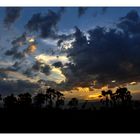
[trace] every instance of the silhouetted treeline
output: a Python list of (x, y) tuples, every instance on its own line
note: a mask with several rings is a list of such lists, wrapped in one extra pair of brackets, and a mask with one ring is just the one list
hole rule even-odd
[(30, 93), (26, 93), (17, 95), (17, 96), (13, 94), (10, 95), (5, 97), (0, 96), (0, 100), (4, 101), (3, 102), (4, 108), (10, 109), (17, 108), (21, 108), (28, 109), (32, 107), (37, 108), (43, 108), (41, 107), (50, 108), (48, 109), (53, 108), (59, 108), (64, 105), (64, 101), (65, 99), (63, 94), (62, 93), (51, 88), (48, 88), (45, 93), (37, 93), (37, 94), (33, 96), (32, 97)]
[(136, 129), (136, 123), (139, 127), (140, 123), (139, 119), (140, 117), (140, 101), (132, 101), (132, 97), (130, 91), (125, 87), (123, 88), (119, 88), (114, 92), (110, 90), (104, 91), (101, 92), (100, 101), (99, 99), (100, 108), (96, 107), (95, 102), (94, 101), (90, 108), (87, 100), (81, 103), (77, 98), (73, 98), (67, 101), (62, 93), (54, 89), (50, 88), (46, 89), (45, 93), (40, 92), (36, 94), (31, 96), (31, 94), (27, 93), (16, 95), (11, 94), (11, 95), (4, 97), (0, 96), (0, 101), (4, 106), (0, 108), (0, 121), (1, 119), (0, 128), (0, 132), (31, 132), (51, 132), (55, 133), (62, 132), (62, 133), (67, 132), (67, 133), (72, 132), (72, 133), (76, 132), (80, 133), (81, 132), (100, 132), (98, 133), (105, 132), (140, 132), (140, 128)]
[(132, 103), (132, 97), (130, 91), (128, 91), (128, 89), (124, 87), (122, 88), (118, 88), (114, 94), (111, 90), (106, 91), (102, 91), (102, 95), (99, 97), (103, 97), (100, 101), (101, 103), (106, 105), (106, 107), (110, 107), (108, 106), (113, 107), (119, 106), (123, 107), (121, 106), (125, 107), (123, 106), (127, 107), (131, 107)]
[[(67, 109), (74, 110), (81, 109), (81, 110), (85, 109), (89, 109), (91, 108), (87, 108), (88, 101), (87, 100), (83, 103), (82, 104), (80, 108), (79, 107), (79, 101), (77, 98), (73, 98), (68, 102), (66, 102), (64, 95), (64, 94), (54, 89), (50, 88), (47, 88), (44, 94), (40, 92), (34, 95), (29, 94), (31, 93), (27, 93), (16, 95), (12, 94), (8, 96), (4, 97), (3, 98), (0, 94), (0, 101), (2, 101), (3, 107), (3, 108), (10, 109), (16, 109), (21, 108), (28, 109), (35, 108), (39, 109), (43, 108), (50, 109), (66, 109), (66, 105), (67, 107)], [(100, 97), (99, 95), (100, 100), (101, 108), (114, 108), (118, 107), (122, 108), (124, 107), (131, 108), (132, 106), (132, 97), (130, 92), (127, 88), (123, 87), (124, 88), (118, 88), (114, 93), (110, 90), (104, 91), (102, 91)], [(95, 111), (96, 107), (97, 106), (93, 106), (92, 109), (94, 108)]]

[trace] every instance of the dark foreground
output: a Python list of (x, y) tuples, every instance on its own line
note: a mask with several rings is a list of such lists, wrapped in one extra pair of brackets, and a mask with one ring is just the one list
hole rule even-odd
[(0, 132), (3, 133), (140, 133), (140, 110), (133, 110), (121, 109), (123, 110), (113, 109), (96, 111), (84, 110), (86, 111), (80, 110), (44, 110), (46, 109), (38, 110), (31, 110), (29, 109), (25, 111), (24, 109), (19, 111), (15, 110), (10, 111), (1, 109), (0, 112)]

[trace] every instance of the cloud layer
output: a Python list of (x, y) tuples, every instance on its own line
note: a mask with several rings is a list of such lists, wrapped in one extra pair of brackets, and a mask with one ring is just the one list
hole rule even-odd
[[(80, 29), (76, 27), (74, 35), (75, 40), (72, 44), (72, 47), (67, 50), (68, 57), (72, 60), (63, 71), (67, 78), (67, 83), (64, 84), (69, 85), (69, 89), (77, 86), (88, 86), (93, 85), (93, 81), (96, 79), (98, 84), (93, 87), (98, 88), (108, 84), (110, 87), (114, 86), (118, 86), (125, 83), (133, 81), (140, 81), (140, 77), (139, 73), (140, 69), (140, 41), (139, 42), (140, 32), (139, 28), (140, 22), (140, 17), (136, 11), (131, 11), (125, 16), (120, 18), (118, 22), (116, 23), (116, 27), (114, 28), (98, 27), (88, 30), (86, 33), (81, 31)], [(116, 81), (116, 83), (111, 83), (112, 79)], [(87, 36), (88, 33), (88, 38)]]
[[(100, 88), (106, 85), (113, 87), (117, 86), (134, 81), (139, 83), (140, 79), (140, 73), (139, 75), (140, 67), (140, 24), (140, 17), (137, 11), (133, 10), (129, 12), (124, 16), (119, 18), (117, 22), (112, 26), (108, 27), (104, 26), (88, 27), (88, 30), (83, 30), (76, 26), (74, 28), (71, 32), (64, 33), (59, 30), (59, 24), (66, 9), (62, 7), (56, 10), (58, 11), (49, 10), (44, 13), (37, 13), (33, 14), (27, 22), (25, 26), (25, 30), (21, 34), (15, 38), (9, 41), (10, 46), (4, 53), (5, 59), (7, 59), (11, 62), (9, 66), (5, 66), (4, 71), (8, 70), (12, 73), (17, 72), (32, 80), (31, 81), (23, 78), (25, 80), (21, 80), (20, 76), (16, 77), (16, 81), (12, 82), (13, 78), (12, 76), (10, 81), (6, 73), (1, 73), (0, 87), (2, 92), (8, 93), (4, 87), (8, 86), (10, 87), (14, 86), (15, 87), (19, 86), (21, 89), (28, 86), (29, 84), (29, 88), (24, 89), (33, 89), (34, 85), (38, 88), (38, 84), (37, 82), (41, 80), (47, 84), (60, 90), (70, 90), (76, 87), (87, 87)], [(15, 8), (11, 9), (7, 8), (4, 24), (10, 26), (19, 18), (21, 9)], [(78, 16), (81, 17), (88, 11), (88, 7), (78, 7)], [(104, 7), (100, 9), (100, 14), (104, 14), (108, 8)], [(20, 91), (16, 87), (13, 91)], [(33, 78), (36, 83), (32, 82)], [(1, 81), (4, 80), (2, 85)], [(2, 79), (6, 77), (6, 80)], [(12, 20), (10, 19), (12, 16)]]
[(22, 8), (18, 7), (7, 7), (6, 10), (5, 14), (4, 23), (6, 27), (10, 27), (20, 16), (20, 13)]

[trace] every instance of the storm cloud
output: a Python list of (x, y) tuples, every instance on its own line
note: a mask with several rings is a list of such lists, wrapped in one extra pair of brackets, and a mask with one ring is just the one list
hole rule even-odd
[[(71, 42), (73, 47), (68, 49), (67, 54), (71, 61), (72, 62), (67, 64), (63, 71), (67, 78), (67, 82), (65, 84), (72, 88), (78, 86), (90, 86), (94, 80), (98, 80), (98, 84), (94, 86), (99, 88), (105, 85), (109, 85), (110, 87), (115, 86), (119, 86), (119, 85), (133, 81), (140, 81), (140, 77), (139, 73), (140, 69), (140, 43), (139, 39), (140, 37), (139, 22), (140, 17), (136, 11), (131, 11), (124, 17), (120, 18), (119, 23), (116, 23), (116, 28), (97, 27), (89, 30), (86, 33), (81, 31), (79, 28), (75, 27), (75, 41)], [(110, 81), (117, 80), (115, 84)], [(86, 35), (86, 34), (88, 34), (88, 39)]]
[(131, 11), (125, 16), (120, 18), (119, 23), (116, 25), (123, 30), (123, 31), (134, 34), (138, 33), (139, 35), (140, 31), (140, 17), (137, 12), (138, 11), (133, 10)]
[[(51, 85), (59, 90), (70, 90), (78, 86), (87, 87), (93, 86), (95, 88), (100, 88), (103, 86), (108, 85), (109, 87), (113, 87), (129, 83), (133, 81), (138, 82), (140, 81), (140, 77), (139, 73), (140, 69), (140, 38), (140, 17), (137, 11), (133, 10), (129, 12), (125, 15), (121, 17), (111, 26), (105, 25), (88, 27), (87, 29), (83, 29), (78, 25), (68, 32), (59, 32), (58, 25), (61, 19), (62, 14), (65, 12), (65, 8), (59, 8), (57, 12), (49, 9), (47, 13), (37, 13), (32, 15), (25, 26), (25, 32), (16, 38), (14, 38), (9, 49), (5, 53), (6, 57), (8, 56), (12, 56), (14, 62), (12, 66), (9, 66), (9, 70), (17, 71), (30, 78), (37, 80), (44, 80), (46, 84)], [(79, 11), (79, 16), (83, 16), (87, 11), (88, 7), (77, 8)], [(107, 7), (103, 7), (98, 9), (98, 14), (105, 14), (107, 10)], [(36, 41), (29, 41), (30, 37), (34, 37), (30, 39), (35, 40)], [(49, 48), (53, 52), (49, 54)], [(92, 9), (88, 10), (93, 13)], [(95, 85), (93, 82), (97, 81)], [(76, 19), (81, 21), (82, 19)], [(25, 63), (28, 61), (30, 63)]]

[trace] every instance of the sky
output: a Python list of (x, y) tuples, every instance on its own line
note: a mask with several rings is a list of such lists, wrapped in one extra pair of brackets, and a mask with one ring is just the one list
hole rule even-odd
[(33, 94), (40, 91), (44, 91), (47, 87), (51, 87), (64, 93), (66, 98), (76, 97), (80, 99), (91, 100), (97, 100), (102, 90), (112, 89), (114, 91), (119, 87), (125, 86), (131, 91), (133, 98), (139, 100), (140, 98), (140, 38), (140, 7), (1, 7), (0, 10), (0, 86), (0, 94), (5, 96), (12, 93), (17, 94), (24, 92), (29, 92)]

